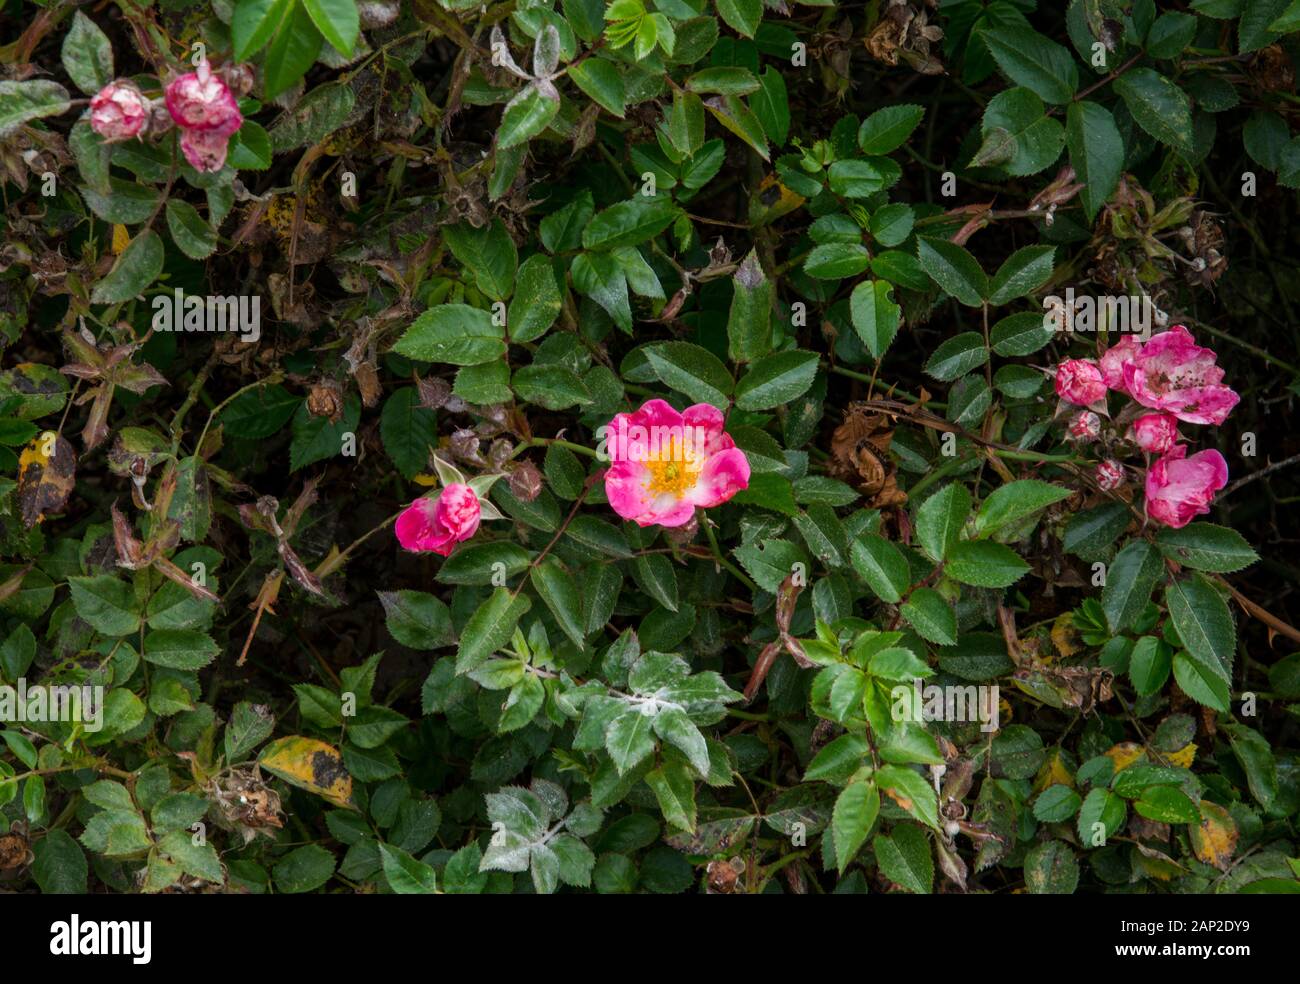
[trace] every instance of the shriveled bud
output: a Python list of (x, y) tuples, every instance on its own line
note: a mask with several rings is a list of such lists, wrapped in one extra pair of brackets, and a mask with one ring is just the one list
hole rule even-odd
[(337, 423), (342, 417), (344, 406), (344, 401), (341, 386), (337, 380), (329, 379), (323, 379), (311, 388), (307, 400), (307, 407), (310, 414), (317, 417), (328, 417), (332, 423)]
[(509, 487), (513, 495), (522, 501), (530, 502), (536, 499), (542, 490), (543, 478), (537, 467), (527, 460), (518, 463), (509, 475)]

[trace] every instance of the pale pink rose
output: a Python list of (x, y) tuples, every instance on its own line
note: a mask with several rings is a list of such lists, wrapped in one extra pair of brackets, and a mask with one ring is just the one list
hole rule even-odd
[(1182, 422), (1221, 425), (1240, 398), (1236, 392), (1221, 383), (1224, 373), (1216, 364), (1216, 355), (1212, 350), (1197, 346), (1186, 328), (1180, 325), (1152, 338), (1124, 368), (1124, 380), (1129, 394), (1141, 405), (1172, 413)]
[(188, 163), (196, 170), (202, 172), (218, 172), (225, 164), (230, 138), (226, 135), (216, 132), (182, 129), (180, 135), (180, 147)]
[(137, 137), (144, 131), (149, 116), (151, 103), (130, 80), (116, 80), (103, 87), (90, 101), (90, 124), (93, 130), (108, 142), (118, 142)]
[(608, 426), (606, 441), (612, 463), (604, 475), (608, 501), (617, 514), (642, 526), (659, 525), (671, 528), (689, 523), (697, 507), (708, 508), (720, 505), (748, 486), (751, 471), (745, 454), (724, 431), (723, 413), (709, 404), (696, 404), (679, 413), (663, 400), (653, 398), (632, 414), (617, 414)]
[(1125, 367), (1142, 351), (1142, 344), (1131, 335), (1126, 335), (1120, 342), (1110, 348), (1100, 357), (1099, 364), (1105, 384), (1109, 389), (1128, 394), (1124, 378)]
[(168, 110), (178, 126), (185, 130), (196, 130), (228, 137), (240, 128), (243, 122), (236, 98), (224, 79), (212, 73), (207, 62), (203, 60), (194, 72), (180, 76), (167, 85), (165, 99)]
[(1125, 476), (1123, 466), (1117, 461), (1110, 459), (1098, 464), (1095, 471), (1095, 479), (1102, 490), (1110, 491), (1120, 487), (1124, 482)]
[(1100, 419), (1097, 414), (1087, 410), (1083, 410), (1073, 417), (1068, 426), (1068, 432), (1071, 439), (1083, 441), (1096, 439), (1100, 433)]
[(1106, 396), (1106, 387), (1100, 370), (1095, 363), (1090, 360), (1067, 359), (1056, 368), (1055, 387), (1057, 395), (1068, 402), (1083, 406), (1088, 406), (1096, 403)]
[(1215, 493), (1227, 484), (1228, 472), (1225, 460), (1217, 450), (1203, 450), (1187, 458), (1186, 445), (1177, 445), (1153, 464), (1148, 472), (1145, 484), (1147, 514), (1162, 524), (1178, 529), (1188, 524), (1195, 516), (1208, 514)]
[(1165, 454), (1177, 443), (1177, 418), (1167, 413), (1152, 413), (1139, 416), (1130, 427), (1129, 438), (1145, 451), (1156, 454)]
[(418, 499), (400, 514), (396, 522), (395, 533), (403, 548), (417, 552), (433, 552), (446, 557), (457, 543), (470, 539), (479, 528), (481, 516), (481, 508), (477, 495), (468, 485), (452, 483), (445, 486), (437, 496)]

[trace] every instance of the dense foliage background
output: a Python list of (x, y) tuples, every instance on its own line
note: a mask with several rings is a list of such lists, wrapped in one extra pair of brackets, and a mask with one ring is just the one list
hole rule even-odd
[[(104, 727), (8, 720), (0, 731), (0, 884), (19, 891), (776, 892), (1298, 892), (1297, 514), (1297, 246), (1299, 1), (879, 0), (845, 5), (727, 0), (116, 0), (0, 1), (0, 555), (0, 682), (104, 686)], [(1240, 402), (1221, 426), (1181, 425), (1192, 450), (1218, 449), (1231, 475), (1209, 514), (1177, 529), (1146, 517), (1147, 458), (1123, 437), (1132, 414), (1113, 394), (1097, 440), (1072, 440), (1050, 371), (1065, 359), (1096, 358), (1119, 337), (1044, 327), (1044, 297), (1143, 296), (1216, 356)], [(622, 522), (606, 501), (596, 430), (653, 397), (718, 406), (752, 471), (745, 491), (673, 529)], [(446, 557), (402, 550), (392, 528), (398, 512), (452, 474), (494, 482), (480, 528)], [(260, 337), (157, 330), (156, 299), (175, 292), (259, 299)], [(899, 722), (890, 692), (918, 677), (945, 687), (998, 687), (996, 731), (973, 721)], [(171, 83), (195, 71), (194, 100), (216, 85), (223, 119), (179, 126)], [(109, 143), (88, 102), (108, 86), (125, 135)]]

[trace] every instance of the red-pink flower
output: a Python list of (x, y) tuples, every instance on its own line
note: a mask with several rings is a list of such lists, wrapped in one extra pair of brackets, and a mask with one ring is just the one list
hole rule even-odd
[(1071, 439), (1083, 441), (1096, 439), (1100, 433), (1100, 419), (1096, 413), (1088, 410), (1082, 410), (1072, 418), (1068, 426), (1068, 431)]
[(224, 165), (228, 151), (229, 137), (218, 132), (182, 129), (180, 136), (180, 147), (186, 159), (193, 168), (200, 172), (214, 172), (220, 170)]
[(1103, 399), (1106, 394), (1106, 387), (1100, 370), (1092, 360), (1069, 359), (1062, 362), (1056, 369), (1055, 387), (1057, 395), (1068, 402), (1083, 406), (1089, 406)]
[(194, 72), (180, 76), (167, 85), (165, 96), (168, 111), (178, 126), (187, 130), (196, 130), (229, 136), (239, 129), (243, 120), (235, 97), (226, 82), (219, 76), (212, 73), (207, 62), (203, 60)]
[(1134, 336), (1126, 335), (1121, 341), (1107, 350), (1100, 358), (1099, 365), (1106, 386), (1110, 389), (1127, 394), (1128, 392), (1124, 379), (1125, 367), (1131, 363), (1134, 357), (1142, 351), (1142, 345)]
[(1124, 368), (1124, 380), (1128, 393), (1143, 406), (1170, 412), (1183, 422), (1221, 425), (1241, 397), (1221, 381), (1225, 372), (1216, 365), (1216, 355), (1212, 350), (1197, 346), (1186, 328), (1179, 325), (1151, 338)]
[(1173, 528), (1180, 528), (1186, 525), (1196, 516), (1209, 513), (1214, 494), (1228, 483), (1228, 470), (1224, 458), (1217, 450), (1203, 450), (1187, 458), (1186, 445), (1177, 445), (1153, 464), (1147, 474), (1145, 486), (1147, 514), (1157, 521)]
[(1109, 491), (1120, 487), (1124, 481), (1124, 469), (1120, 462), (1111, 459), (1099, 463), (1095, 470), (1095, 478), (1099, 487), (1103, 490)]
[(1165, 454), (1177, 443), (1177, 418), (1168, 413), (1150, 413), (1138, 417), (1131, 425), (1129, 436), (1137, 445), (1145, 451), (1156, 454)]
[(139, 136), (145, 128), (150, 112), (150, 102), (130, 80), (115, 80), (103, 87), (92, 99), (90, 105), (90, 124), (93, 130), (109, 142), (119, 142)]
[(407, 550), (421, 552), (430, 551), (446, 557), (457, 543), (470, 539), (479, 528), (481, 516), (481, 508), (478, 496), (467, 484), (453, 483), (445, 486), (436, 497), (424, 497), (415, 501), (400, 514), (396, 522), (395, 532), (400, 543)]
[(659, 525), (667, 527), (684, 526), (692, 517), (696, 507), (707, 508), (720, 505), (748, 487), (750, 467), (745, 454), (724, 431), (723, 413), (709, 404), (696, 404), (679, 413), (663, 400), (653, 398), (632, 414), (617, 414), (606, 428), (605, 439), (611, 462), (605, 476), (605, 489), (610, 505), (617, 514), (642, 526)]

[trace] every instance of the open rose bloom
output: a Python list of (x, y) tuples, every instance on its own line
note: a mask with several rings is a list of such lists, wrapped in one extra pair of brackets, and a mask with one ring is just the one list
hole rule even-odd
[(707, 508), (721, 505), (749, 486), (750, 467), (744, 453), (725, 432), (722, 411), (708, 404), (696, 404), (679, 413), (663, 400), (653, 398), (632, 414), (617, 414), (607, 427), (606, 441), (612, 463), (605, 474), (605, 487), (609, 503), (620, 516), (644, 526), (678, 527), (690, 522), (696, 507)]
[(1210, 349), (1197, 346), (1186, 328), (1178, 325), (1154, 337), (1124, 360), (1122, 368), (1125, 391), (1140, 405), (1173, 414), (1178, 420), (1190, 423), (1220, 425), (1239, 401), (1239, 395), (1221, 382), (1225, 371), (1216, 365), (1216, 354)]
[(212, 73), (207, 62), (203, 60), (194, 72), (180, 76), (167, 85), (165, 96), (166, 106), (173, 120), (181, 130), (180, 146), (188, 162), (198, 171), (207, 172), (218, 170), (224, 165), (229, 138), (244, 123), (236, 98), (224, 79)]
[(1153, 518), (1165, 525), (1175, 528), (1185, 527), (1195, 516), (1208, 514), (1214, 494), (1227, 484), (1228, 470), (1224, 458), (1217, 450), (1204, 450), (1188, 457), (1186, 445), (1178, 445), (1153, 464), (1147, 475), (1145, 487), (1147, 512)]

